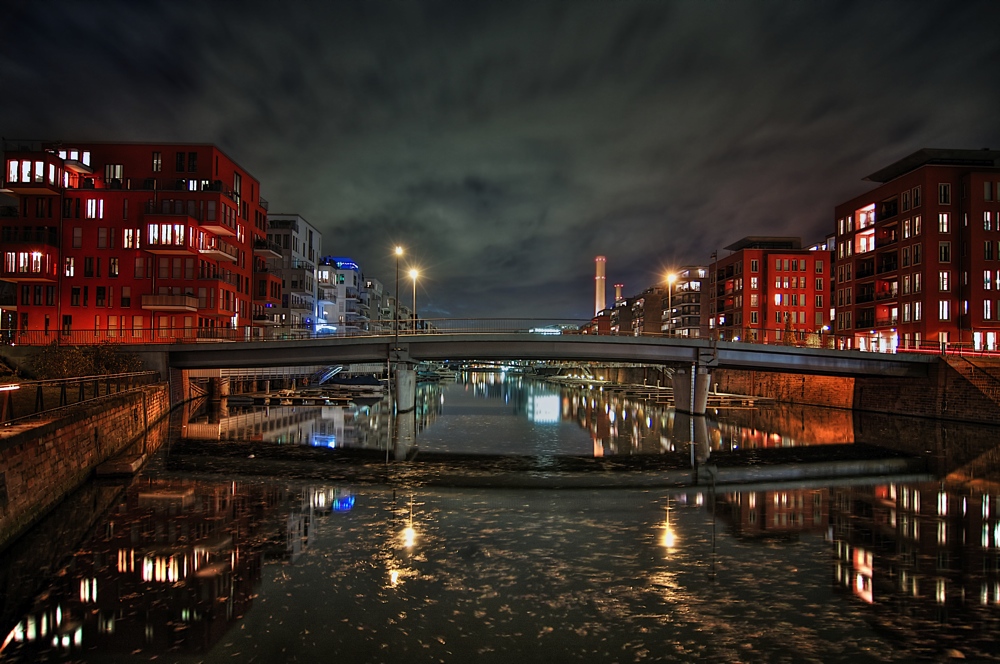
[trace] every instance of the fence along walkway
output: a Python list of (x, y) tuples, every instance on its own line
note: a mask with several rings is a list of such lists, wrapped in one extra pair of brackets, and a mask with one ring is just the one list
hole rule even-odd
[(34, 381), (11, 382), (0, 385), (0, 424), (7, 426), (67, 407), (135, 389), (159, 381), (159, 371), (137, 372)]

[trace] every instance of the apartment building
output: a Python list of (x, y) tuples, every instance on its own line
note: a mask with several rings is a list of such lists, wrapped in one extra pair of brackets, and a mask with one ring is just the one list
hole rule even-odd
[(350, 258), (328, 256), (320, 259), (318, 269), (318, 286), (323, 309), (320, 315), (326, 320), (325, 327), (328, 332), (339, 335), (353, 335), (368, 331), (369, 315), (367, 297), (364, 287), (365, 280), (360, 266)]
[(0, 214), (0, 236), (4, 257), (0, 279), (16, 284), (14, 302), (16, 329), (10, 336), (15, 343), (50, 343), (57, 335), (72, 343), (114, 342), (143, 343), (202, 337), (245, 339), (261, 336), (268, 324), (261, 319), (266, 309), (280, 303), (278, 280), (265, 276), (259, 289), (254, 288), (255, 271), (272, 252), (265, 239), (267, 202), (260, 196), (260, 182), (216, 146), (199, 144), (51, 143), (35, 141), (5, 141), (2, 194), (11, 202)]
[(281, 306), (266, 311), (284, 332), (307, 334), (321, 328), (326, 321), (322, 316), (322, 303), (318, 300), (317, 257), (321, 255), (322, 236), (319, 230), (298, 214), (268, 214), (268, 241), (273, 242), (280, 251), (280, 257), (272, 257), (267, 262), (267, 269), (281, 279)]
[(701, 334), (702, 286), (707, 277), (707, 269), (702, 266), (684, 266), (668, 276), (667, 294), (664, 298), (661, 330), (665, 335), (697, 338)]
[(878, 185), (874, 189), (835, 207), (836, 240), (835, 329), (840, 347), (892, 352), (896, 349), (946, 348), (957, 343), (978, 349), (996, 350), (1000, 325), (1000, 150), (922, 149), (863, 178)]
[(830, 253), (816, 246), (802, 249), (800, 237), (744, 237), (726, 248), (731, 253), (714, 261), (710, 267), (706, 309), (703, 322), (709, 333), (720, 340), (796, 344), (825, 344), (829, 321), (828, 276), (830, 268)]

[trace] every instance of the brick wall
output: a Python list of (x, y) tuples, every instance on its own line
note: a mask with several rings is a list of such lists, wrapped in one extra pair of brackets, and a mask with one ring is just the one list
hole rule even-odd
[(151, 425), (169, 412), (170, 406), (167, 384), (163, 383), (125, 393), (111, 395), (70, 410), (57, 420), (0, 439), (0, 550), (86, 480), (97, 466), (135, 442), (151, 452), (162, 440), (151, 440), (145, 434)]
[(718, 382), (718, 391), (768, 397), (784, 403), (803, 404), (851, 409), (861, 411), (991, 424), (1000, 424), (1000, 406), (969, 381), (944, 358), (930, 367), (929, 375), (923, 378), (877, 377), (852, 378), (741, 370), (713, 370), (713, 383)]
[(712, 384), (718, 383), (718, 392), (768, 397), (786, 403), (814, 405), (849, 409), (853, 407), (855, 382), (852, 378), (740, 370), (726, 370), (714, 369), (712, 375)]

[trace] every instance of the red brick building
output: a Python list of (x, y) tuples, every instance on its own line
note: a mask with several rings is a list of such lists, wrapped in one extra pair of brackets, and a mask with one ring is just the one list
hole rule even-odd
[(1000, 151), (923, 149), (864, 178), (880, 186), (836, 207), (835, 326), (841, 347), (886, 351), (931, 347), (936, 349), (959, 343), (980, 349), (997, 350), (1000, 314)]
[(267, 202), (261, 198), (259, 182), (218, 148), (210, 145), (6, 142), (2, 193), (10, 202), (0, 212), (0, 238), (3, 248), (2, 281), (14, 282), (14, 343), (48, 343), (58, 336), (73, 343), (113, 342), (136, 343), (203, 337), (253, 338), (266, 328), (264, 308), (280, 305), (281, 278), (268, 274), (265, 259), (274, 253), (265, 239)]
[(830, 253), (820, 247), (802, 248), (800, 239), (792, 237), (746, 237), (725, 248), (731, 254), (719, 258), (709, 266), (709, 283), (706, 289), (707, 306), (702, 307), (705, 324), (709, 334), (718, 339), (768, 343), (818, 344), (825, 343), (829, 320), (829, 287)]

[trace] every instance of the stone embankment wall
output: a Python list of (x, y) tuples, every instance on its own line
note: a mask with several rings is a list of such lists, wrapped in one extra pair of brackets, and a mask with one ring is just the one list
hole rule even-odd
[(722, 392), (768, 397), (785, 403), (814, 405), (870, 412), (992, 424), (1000, 424), (1000, 406), (983, 387), (972, 383), (966, 376), (962, 358), (942, 358), (931, 368), (927, 377), (920, 378), (878, 377), (852, 378), (741, 370), (714, 370), (712, 380)]
[(69, 410), (57, 419), (19, 432), (13, 432), (0, 439), (0, 550), (3, 548), (86, 480), (97, 466), (134, 443), (144, 443), (150, 453), (162, 442), (148, 440), (147, 431), (153, 423), (169, 413), (170, 405), (167, 383), (161, 383), (98, 399)]

